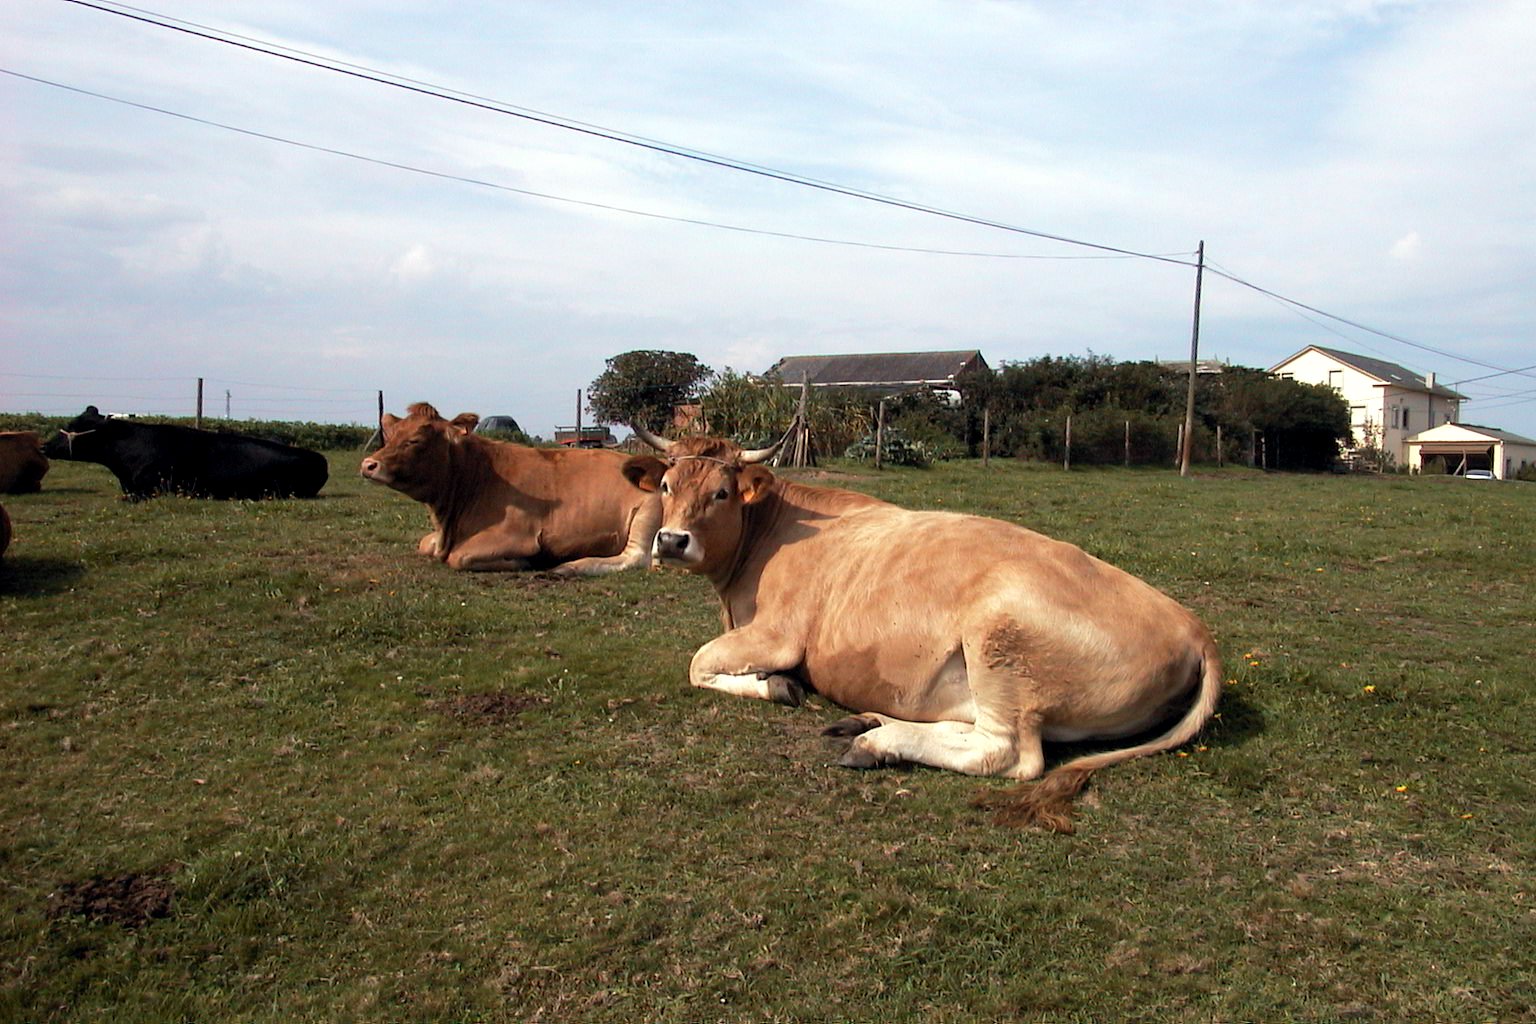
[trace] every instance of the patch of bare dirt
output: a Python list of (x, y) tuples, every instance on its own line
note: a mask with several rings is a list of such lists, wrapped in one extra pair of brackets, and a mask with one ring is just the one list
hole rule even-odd
[(457, 719), (488, 724), (501, 724), (512, 721), (529, 708), (549, 703), (549, 697), (540, 695), (492, 692), (491, 693), (463, 694), (432, 700), (429, 706), (440, 714)]
[(48, 917), (80, 916), (136, 929), (152, 920), (169, 916), (176, 889), (167, 876), (171, 873), (167, 867), (151, 871), (110, 876), (101, 875), (82, 881), (62, 883), (48, 899)]

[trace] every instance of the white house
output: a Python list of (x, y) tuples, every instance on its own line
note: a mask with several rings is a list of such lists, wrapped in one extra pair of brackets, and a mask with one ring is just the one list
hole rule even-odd
[(1536, 441), (1493, 428), (1450, 422), (1419, 433), (1407, 441), (1409, 468), (1418, 473), (1426, 468), (1451, 473), (1464, 473), (1470, 469), (1488, 469), (1499, 479), (1509, 479), (1528, 465), (1536, 465)]
[(1328, 385), (1340, 393), (1349, 407), (1354, 447), (1378, 447), (1400, 465), (1406, 465), (1409, 458), (1408, 440), (1416, 434), (1457, 420), (1464, 395), (1436, 383), (1434, 373), (1421, 376), (1393, 362), (1312, 345), (1271, 366), (1270, 373), (1304, 383)]

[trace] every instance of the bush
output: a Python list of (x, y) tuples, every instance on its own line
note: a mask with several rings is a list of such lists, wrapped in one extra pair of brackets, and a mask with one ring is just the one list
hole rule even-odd
[[(923, 442), (908, 438), (899, 429), (891, 427), (884, 431), (881, 444), (882, 462), (886, 464), (925, 468), (934, 461), (934, 454), (930, 447)], [(844, 453), (846, 458), (862, 461), (873, 461), (876, 449), (876, 437), (872, 432), (849, 446)]]
[[(319, 451), (359, 449), (374, 432), (375, 427), (350, 424), (326, 424), (310, 422), (218, 420), (204, 417), (203, 429), (221, 433), (231, 433), (257, 437)], [(0, 413), (0, 431), (35, 430), (46, 440), (72, 420), (74, 416), (49, 416), (38, 413)], [(195, 427), (195, 420), (190, 417), (143, 416), (132, 418), (135, 422)]]

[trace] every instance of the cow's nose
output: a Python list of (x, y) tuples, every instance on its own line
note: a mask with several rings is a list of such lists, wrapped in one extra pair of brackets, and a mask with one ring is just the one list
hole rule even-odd
[(687, 550), (691, 539), (689, 533), (682, 531), (674, 531), (662, 530), (656, 534), (656, 547), (659, 554), (663, 557), (679, 557)]
[(376, 459), (369, 458), (362, 461), (361, 466), (361, 472), (365, 475), (371, 474), (377, 470), (379, 464)]

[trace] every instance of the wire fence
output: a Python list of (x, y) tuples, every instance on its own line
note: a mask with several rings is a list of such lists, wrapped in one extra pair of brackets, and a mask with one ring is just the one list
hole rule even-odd
[[(195, 417), (241, 420), (290, 419), (368, 424), (376, 421), (383, 394), (379, 389), (317, 387), (211, 377), (146, 377), (40, 374), (0, 371), (0, 410), (58, 416), (75, 415), (91, 404), (108, 413), (148, 416)], [(102, 382), (103, 388), (84, 388), (85, 382)]]

